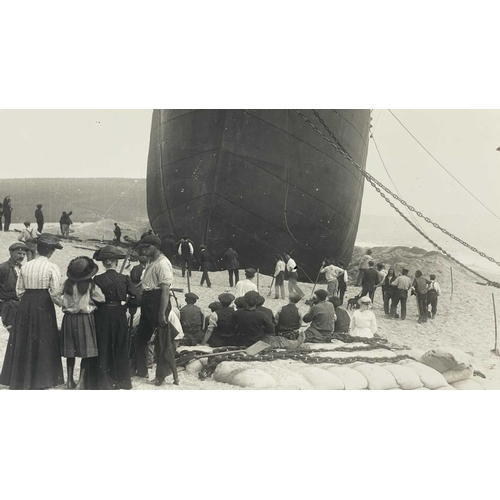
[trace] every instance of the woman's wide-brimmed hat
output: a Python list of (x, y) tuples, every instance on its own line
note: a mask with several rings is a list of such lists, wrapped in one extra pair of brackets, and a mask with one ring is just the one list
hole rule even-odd
[(63, 249), (63, 247), (59, 242), (58, 238), (54, 235), (47, 233), (42, 233), (42, 234), (37, 237), (38, 238), (33, 239), (33, 242), (37, 244), (42, 244), (50, 248), (61, 249)]
[(97, 261), (112, 260), (117, 260), (124, 259), (126, 256), (120, 249), (112, 245), (107, 245), (94, 252), (93, 259)]
[(359, 298), (358, 303), (359, 305), (364, 304), (370, 304), (372, 303), (371, 299), (367, 296), (366, 296)]
[(74, 258), (69, 264), (67, 271), (67, 277), (73, 281), (78, 282), (90, 279), (97, 273), (98, 267), (96, 263), (90, 258), (86, 256), (82, 256)]

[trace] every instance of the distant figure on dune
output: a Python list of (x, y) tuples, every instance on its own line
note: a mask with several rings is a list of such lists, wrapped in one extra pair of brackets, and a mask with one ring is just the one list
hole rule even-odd
[(362, 283), (362, 279), (365, 272), (369, 267), (368, 263), (372, 260), (372, 250), (368, 249), (366, 253), (361, 259), (359, 265), (359, 270), (356, 285), (360, 287)]
[(4, 230), (5, 232), (9, 231), (10, 226), (11, 222), (11, 215), (13, 210), (12, 205), (11, 197), (10, 196), (6, 196), (3, 202), (3, 206), (4, 226)]
[(42, 211), (43, 206), (41, 205), (43, 204), (38, 204), (36, 209), (35, 212), (35, 217), (38, 227), (37, 229), (40, 234), (43, 232), (44, 220), (44, 215)]
[(114, 227), (114, 232), (116, 243), (121, 243), (121, 237), (122, 233), (121, 229), (116, 222), (115, 224), (114, 222), (115, 229)]
[(72, 214), (72, 210), (68, 213), (64, 211), (63, 210), (60, 220), (60, 224), (61, 234), (64, 236), (69, 236), (70, 231), (70, 227), (73, 223), (70, 217)]

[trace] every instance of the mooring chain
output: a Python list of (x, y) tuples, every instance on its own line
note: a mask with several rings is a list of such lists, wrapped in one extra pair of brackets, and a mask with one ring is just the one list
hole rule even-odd
[[(429, 242), (435, 247), (452, 260), (465, 269), (490, 284), (499, 285), (486, 278), (473, 270), (453, 257), (440, 246), (430, 238), (406, 217), (381, 191), (381, 189), (385, 191), (396, 200), (413, 212), (418, 216), (434, 226), (445, 234), (481, 256), (500, 266), (500, 262), (480, 251), (460, 238), (454, 235), (406, 202), (363, 169), (344, 149), (329, 138), (308, 118), (299, 110), (294, 111), (345, 158), (346, 158), (377, 191), (396, 211), (402, 217)], [(314, 109), (313, 112), (323, 126), (331, 133), (317, 112)], [(337, 140), (334, 135), (330, 134), (336, 142)]]

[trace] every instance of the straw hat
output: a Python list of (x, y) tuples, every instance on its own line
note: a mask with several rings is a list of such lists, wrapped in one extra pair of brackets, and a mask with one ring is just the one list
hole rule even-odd
[(67, 277), (73, 281), (78, 282), (86, 280), (92, 278), (98, 272), (98, 267), (96, 263), (90, 258), (86, 256), (82, 256), (74, 259), (69, 263), (67, 271)]

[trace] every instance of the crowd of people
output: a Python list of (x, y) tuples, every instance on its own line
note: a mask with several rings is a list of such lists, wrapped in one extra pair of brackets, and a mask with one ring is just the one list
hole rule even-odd
[[(262, 339), (273, 347), (298, 348), (303, 342), (328, 343), (339, 333), (362, 337), (377, 336), (377, 321), (372, 309), (377, 288), (381, 288), (384, 311), (387, 317), (405, 319), (408, 293), (415, 294), (419, 310), (419, 323), (435, 317), (440, 289), (434, 274), (427, 281), (419, 270), (411, 280), (405, 268), (399, 277), (391, 267), (386, 273), (384, 264), (375, 264), (370, 249), (361, 260), (358, 274), (359, 294), (347, 302), (355, 306), (350, 314), (343, 304), (349, 278), (344, 263), (330, 258), (324, 261), (318, 275), (326, 278), (326, 289), (315, 289), (306, 314), (298, 308), (305, 295), (298, 285), (297, 264), (289, 254), (276, 255), (273, 276), (275, 299), (285, 299), (285, 281), (288, 277), (288, 303), (274, 311), (264, 305), (266, 301), (255, 284), (256, 269), (244, 269), (245, 279), (239, 280), (238, 253), (231, 247), (226, 250), (222, 259), (228, 272), (229, 286), (235, 288), (234, 293), (224, 292), (204, 311), (196, 304), (200, 297), (191, 292), (185, 294), (185, 305), (181, 308), (173, 291), (172, 260), (181, 266), (183, 276), (191, 274), (195, 245), (186, 235), (176, 242), (171, 234), (162, 240), (151, 231), (144, 233), (136, 247), (138, 264), (131, 269), (130, 276), (118, 272), (118, 263), (127, 257), (118, 246), (107, 245), (96, 251), (92, 258), (83, 256), (72, 259), (66, 271), (67, 279), (63, 282), (60, 269), (49, 261), (54, 252), (63, 248), (56, 236), (40, 232), (40, 218), (38, 230), (26, 222), (18, 241), (9, 248), (11, 258), (0, 266), (0, 309), (2, 322), (10, 334), (0, 379), (0, 383), (15, 389), (42, 389), (64, 384), (61, 357), (66, 359), (68, 389), (130, 389), (132, 377), (149, 378), (149, 369), (156, 360), (155, 384), (160, 386), (171, 373), (178, 384), (174, 350), (179, 345), (239, 346), (247, 347)], [(211, 287), (209, 273), (211, 258), (206, 245), (200, 245), (199, 250), (202, 275), (200, 285)], [(55, 307), (61, 307), (64, 314), (60, 331), (57, 326)], [(81, 358), (79, 381), (74, 381), (75, 359)], [(120, 241), (121, 229), (115, 224), (115, 243)], [(104, 271), (99, 275), (97, 262), (102, 264)], [(140, 307), (138, 323), (133, 321)]]

